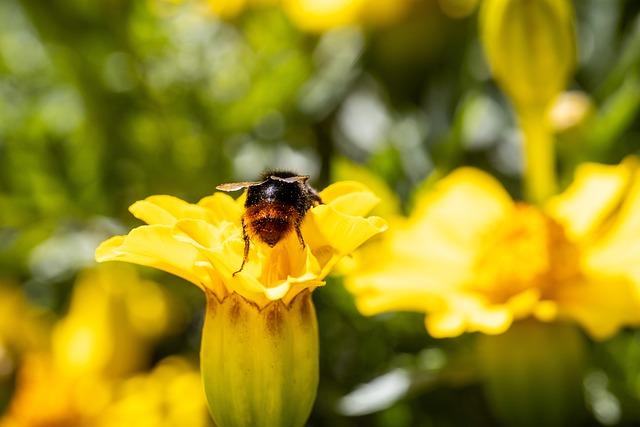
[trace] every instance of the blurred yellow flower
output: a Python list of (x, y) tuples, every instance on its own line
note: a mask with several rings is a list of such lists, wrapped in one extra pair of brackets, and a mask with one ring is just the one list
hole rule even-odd
[(113, 378), (131, 373), (145, 365), (149, 356), (151, 343), (172, 330), (179, 321), (176, 311), (177, 305), (169, 303), (168, 296), (157, 283), (140, 278), (132, 267), (124, 265), (110, 265), (81, 272), (75, 284), (69, 307), (68, 313), (56, 323), (52, 332), (52, 352), (57, 364), (63, 369), (81, 375), (87, 372), (103, 374)]
[(53, 426), (78, 427), (118, 427), (122, 426), (179, 427), (186, 425), (196, 427), (211, 426), (207, 411), (205, 398), (197, 369), (185, 359), (175, 356), (164, 359), (150, 373), (142, 373), (129, 378), (117, 378), (101, 376), (94, 373), (81, 376), (71, 375), (46, 354), (30, 354), (24, 360), (17, 379), (16, 390), (6, 413), (0, 419), (0, 427), (30, 427)]
[[(134, 383), (129, 376), (148, 366), (153, 340), (172, 330), (177, 318), (167, 296), (156, 283), (140, 279), (132, 267), (109, 265), (81, 272), (75, 284), (67, 314), (55, 322), (49, 334), (42, 337), (42, 344), (23, 346), (18, 356), (21, 360), (16, 378), (15, 390), (5, 413), (0, 419), (0, 427), (75, 426), (105, 426), (128, 425), (174, 426), (183, 425), (169, 414), (180, 413), (180, 420), (201, 420), (199, 423), (188, 421), (187, 425), (208, 425), (205, 400), (199, 382), (192, 381), (170, 396), (180, 394), (182, 400), (171, 401), (171, 411), (167, 411), (168, 404), (159, 405), (157, 395), (165, 396), (168, 401), (174, 382), (184, 382), (183, 378), (197, 376), (197, 370), (184, 362), (177, 365), (182, 368), (170, 370), (173, 376), (166, 375), (155, 382), (156, 372), (166, 365), (164, 361), (150, 374), (139, 374), (135, 377), (150, 379)], [(14, 301), (9, 306), (20, 307), (20, 314), (11, 309), (13, 328), (17, 331), (30, 331), (34, 318), (26, 314), (38, 311), (15, 294), (13, 298), (2, 299), (3, 303)], [(122, 404), (126, 396), (138, 396), (136, 405), (128, 407)], [(154, 424), (142, 424), (140, 415), (143, 411), (145, 420), (154, 420)], [(141, 387), (153, 380), (155, 386)], [(4, 333), (0, 327), (0, 343)]]
[(113, 399), (91, 427), (118, 427), (125, 426), (148, 427), (207, 427), (212, 426), (208, 413), (199, 373), (197, 367), (185, 358), (178, 356), (169, 356), (158, 363), (152, 371), (136, 375), (119, 382), (116, 387)]
[(105, 396), (110, 393), (110, 382), (98, 380), (95, 376), (78, 377), (58, 368), (48, 354), (44, 353), (26, 355), (21, 364), (16, 380), (16, 387), (6, 412), (0, 419), (0, 427), (33, 427), (54, 425), (67, 426), (83, 426), (88, 425), (89, 413), (93, 412), (94, 408), (102, 408), (105, 404)]
[(48, 344), (49, 323), (52, 313), (35, 307), (29, 304), (18, 284), (8, 279), (0, 280), (0, 363), (2, 363), (2, 355), (7, 355), (13, 353), (22, 353), (39, 349), (46, 348)]
[(191, 204), (170, 196), (153, 196), (132, 205), (130, 211), (149, 225), (138, 227), (125, 236), (114, 237), (102, 243), (96, 251), (97, 261), (124, 261), (157, 268), (177, 275), (199, 286), (206, 293), (207, 303), (201, 350), (201, 368), (211, 414), (218, 426), (301, 426), (306, 421), (315, 397), (318, 378), (318, 354), (317, 321), (310, 295), (314, 289), (324, 284), (324, 279), (340, 260), (368, 239), (386, 228), (386, 222), (378, 217), (362, 218), (379, 201), (367, 188), (356, 182), (341, 182), (329, 186), (319, 194), (324, 203), (309, 210), (301, 226), (306, 246), (302, 247), (296, 233), (291, 233), (272, 248), (254, 241), (246, 263), (238, 273), (243, 262), (244, 244), (241, 220), (245, 196), (235, 200), (226, 194), (218, 193)]
[(211, 11), (218, 16), (223, 19), (229, 19), (234, 17), (243, 11), (247, 6), (247, 0), (207, 0), (207, 4), (211, 7)]
[(332, 28), (356, 24), (360, 15), (365, 0), (283, 0), (283, 6), (291, 18), (300, 28), (311, 31), (320, 32)]
[(258, 0), (206, 0), (210, 6), (213, 13), (223, 19), (231, 19), (244, 11), (247, 7), (261, 7), (266, 5), (279, 4), (295, 25), (302, 30), (316, 33), (320, 33), (331, 29), (350, 25), (383, 26), (394, 24), (406, 15), (411, 5), (411, 0)]
[(583, 164), (577, 171), (575, 181), (565, 192), (552, 198), (542, 207), (514, 202), (500, 184), (488, 174), (472, 168), (459, 169), (438, 183), (436, 188), (423, 194), (410, 217), (396, 222), (391, 233), (358, 253), (359, 267), (349, 279), (346, 286), (355, 294), (358, 307), (365, 314), (371, 315), (392, 310), (426, 311), (426, 328), (435, 337), (454, 337), (466, 332), (479, 331), (486, 334), (499, 334), (506, 331), (514, 321), (531, 317), (546, 322), (569, 319), (579, 324), (595, 339), (604, 339), (612, 336), (623, 326), (640, 324), (640, 179), (637, 159), (630, 158), (618, 165)]

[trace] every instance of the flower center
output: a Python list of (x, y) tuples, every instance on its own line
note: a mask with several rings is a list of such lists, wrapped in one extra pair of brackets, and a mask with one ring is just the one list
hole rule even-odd
[(484, 294), (493, 303), (503, 303), (513, 296), (530, 289), (539, 289), (541, 299), (548, 299), (552, 297), (557, 284), (575, 280), (580, 276), (578, 247), (567, 239), (563, 227), (534, 206), (521, 203), (516, 205), (511, 217), (495, 226), (483, 239), (480, 254), (476, 261), (476, 268), (474, 282), (470, 284), (471, 289)]

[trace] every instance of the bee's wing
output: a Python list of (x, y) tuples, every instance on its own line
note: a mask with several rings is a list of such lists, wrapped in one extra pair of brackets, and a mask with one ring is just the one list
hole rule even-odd
[(263, 183), (265, 181), (259, 182), (245, 181), (243, 182), (227, 183), (216, 186), (216, 189), (227, 192), (241, 190), (253, 186), (258, 185)]
[(298, 182), (305, 183), (310, 177), (309, 175), (288, 177), (285, 178), (274, 176), (273, 175), (269, 177), (271, 179), (278, 180), (290, 183)]

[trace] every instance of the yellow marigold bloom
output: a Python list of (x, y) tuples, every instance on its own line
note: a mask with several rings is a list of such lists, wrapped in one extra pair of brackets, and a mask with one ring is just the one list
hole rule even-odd
[(0, 418), (0, 427), (84, 426), (101, 427), (139, 426), (158, 427), (176, 427), (180, 426), (211, 427), (197, 369), (184, 359), (174, 356), (164, 359), (151, 371), (124, 379), (102, 376), (91, 373), (79, 377), (57, 364), (49, 355), (33, 353), (23, 359), (16, 381), (16, 390), (6, 411)]
[(315, 398), (318, 376), (317, 322), (310, 292), (324, 284), (323, 280), (339, 261), (368, 239), (386, 228), (386, 223), (379, 217), (362, 218), (377, 202), (377, 198), (364, 186), (355, 182), (339, 182), (319, 193), (324, 203), (309, 210), (301, 227), (306, 246), (302, 247), (296, 233), (292, 233), (272, 248), (258, 242), (253, 242), (246, 265), (236, 274), (243, 261), (244, 247), (241, 220), (244, 197), (235, 200), (226, 194), (218, 193), (191, 204), (170, 196), (154, 196), (132, 204), (130, 211), (148, 224), (134, 229), (126, 236), (118, 236), (105, 241), (95, 252), (99, 262), (118, 260), (154, 267), (177, 275), (197, 285), (206, 293), (207, 301), (201, 356), (202, 374), (212, 416), (218, 426), (301, 426), (306, 421)]
[(411, 6), (411, 2), (403, 0), (264, 0), (205, 0), (213, 13), (223, 19), (231, 19), (237, 16), (248, 8), (275, 5), (281, 7), (295, 25), (302, 30), (315, 33), (321, 33), (336, 28), (352, 25), (361, 25), (379, 27), (391, 25), (396, 23), (406, 16)]
[(60, 369), (81, 376), (91, 373), (104, 374), (113, 377), (125, 375), (140, 369), (149, 357), (150, 344), (168, 333), (180, 318), (171, 307), (169, 298), (157, 283), (140, 278), (133, 266), (112, 264), (99, 267), (81, 272), (76, 280), (70, 301), (68, 313), (56, 323), (51, 332), (51, 350), (53, 358)]
[(406, 15), (411, 5), (408, 1), (400, 0), (283, 0), (282, 6), (294, 23), (303, 30), (320, 33), (335, 28), (350, 25), (361, 25), (386, 26), (397, 22)]
[(440, 182), (433, 190), (423, 194), (409, 218), (397, 221), (392, 232), (360, 254), (360, 267), (347, 282), (348, 287), (356, 296), (359, 310), (370, 315), (392, 310), (413, 310), (426, 312), (426, 328), (435, 337), (454, 337), (466, 332), (480, 331), (485, 334), (499, 334), (508, 330), (514, 321), (531, 317), (544, 322), (568, 319), (578, 324), (595, 339), (611, 338), (623, 325), (640, 325), (640, 226), (640, 179), (636, 158), (630, 158), (619, 165), (584, 164), (577, 170), (575, 180), (565, 192), (552, 198), (542, 207), (514, 202), (501, 185), (488, 174), (472, 168), (459, 169)]
[(324, 204), (314, 207), (308, 212), (301, 228), (307, 245), (303, 249), (294, 232), (272, 249), (262, 244), (253, 244), (246, 265), (242, 271), (233, 276), (242, 263), (244, 246), (241, 223), (244, 196), (236, 200), (221, 192), (204, 198), (196, 204), (190, 204), (171, 196), (153, 196), (133, 204), (129, 211), (149, 225), (138, 227), (125, 236), (116, 236), (102, 243), (96, 251), (96, 261), (124, 261), (156, 268), (177, 275), (211, 293), (220, 301), (236, 292), (263, 309), (270, 301), (281, 300), (286, 304), (305, 289), (312, 290), (324, 284), (323, 280), (341, 258), (350, 253), (369, 238), (385, 229), (386, 223), (379, 217), (362, 218), (379, 201), (367, 188), (357, 182), (339, 182), (319, 192)]
[[(0, 418), (0, 427), (77, 426), (94, 426), (99, 427), (132, 425), (141, 426), (209, 426), (203, 391), (200, 384), (193, 385), (192, 378), (198, 374), (192, 366), (188, 371), (186, 361), (179, 365), (186, 367), (172, 376), (167, 375), (144, 388), (155, 374), (137, 374), (138, 381), (124, 379), (148, 364), (154, 341), (168, 332), (178, 319), (167, 297), (157, 283), (140, 279), (131, 265), (105, 265), (82, 272), (75, 283), (67, 314), (59, 319), (47, 318), (52, 324), (45, 334), (40, 325), (41, 318), (34, 318), (33, 313), (39, 311), (11, 289), (8, 294), (0, 284), (1, 307), (13, 317), (4, 325), (7, 330), (11, 327), (31, 342), (18, 347), (20, 360), (13, 392), (4, 414)], [(13, 339), (0, 327), (0, 350), (5, 340), (12, 344)], [(169, 397), (178, 394), (183, 399), (168, 403)], [(154, 372), (171, 362), (172, 358), (160, 363)], [(136, 396), (135, 402), (125, 403), (129, 395)], [(38, 330), (38, 340), (33, 340), (33, 329)], [(188, 375), (188, 384), (184, 384)]]
[(365, 1), (361, 0), (283, 0), (283, 6), (294, 23), (303, 29), (314, 32), (322, 32), (332, 28), (356, 24), (359, 18), (360, 12)]
[(92, 423), (84, 424), (97, 427), (116, 427), (127, 426), (156, 427), (212, 427), (213, 424), (209, 416), (197, 365), (182, 357), (173, 355), (161, 360), (152, 370), (127, 378), (117, 383), (110, 403)]

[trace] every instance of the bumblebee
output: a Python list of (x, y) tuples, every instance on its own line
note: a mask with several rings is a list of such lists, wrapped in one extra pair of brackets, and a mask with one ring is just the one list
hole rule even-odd
[(233, 274), (234, 276), (242, 270), (248, 258), (251, 240), (258, 240), (272, 247), (294, 230), (303, 248), (306, 246), (300, 228), (306, 214), (311, 207), (323, 203), (318, 192), (307, 183), (309, 176), (301, 176), (292, 171), (276, 170), (266, 170), (260, 177), (260, 181), (248, 181), (217, 185), (216, 189), (227, 192), (247, 189), (245, 208), (242, 218), (242, 225), (244, 244), (244, 256), (240, 269)]

